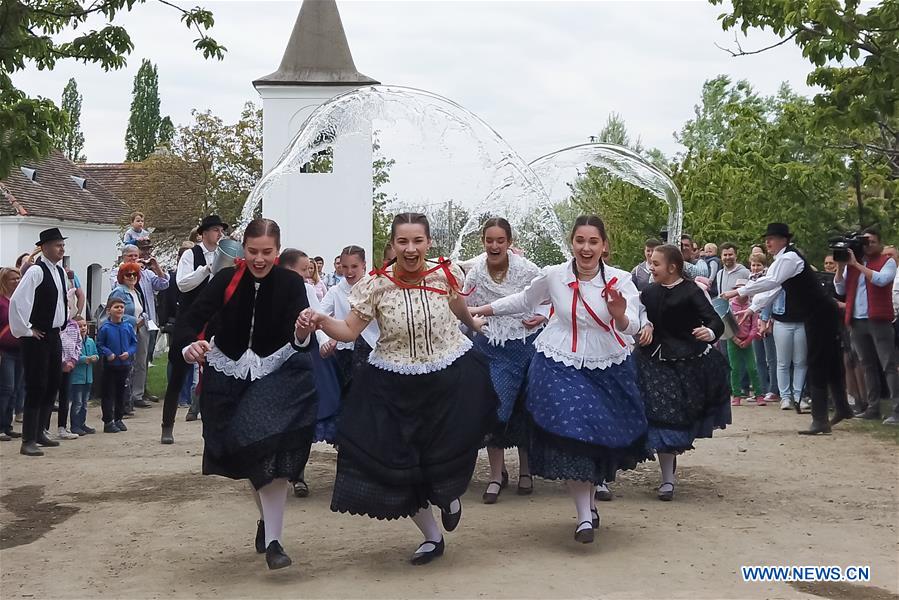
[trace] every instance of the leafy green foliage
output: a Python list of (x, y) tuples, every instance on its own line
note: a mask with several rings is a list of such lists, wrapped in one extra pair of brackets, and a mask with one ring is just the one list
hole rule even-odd
[(395, 165), (395, 160), (384, 157), (380, 152), (380, 145), (378, 139), (378, 132), (374, 132), (372, 137), (373, 141), (373, 155), (372, 176), (373, 188), (372, 225), (373, 241), (372, 256), (369, 262), (374, 266), (380, 266), (385, 248), (389, 243), (391, 225), (393, 216), (388, 212), (387, 207), (390, 200), (387, 193), (381, 188), (389, 182), (391, 168)]
[(77, 84), (74, 78), (70, 78), (63, 91), (61, 107), (67, 116), (67, 126), (62, 134), (55, 139), (54, 144), (65, 156), (74, 162), (85, 162), (86, 158), (83, 153), (84, 145), (84, 137), (80, 125), (80, 120), (82, 97), (77, 88)]
[[(40, 70), (52, 70), (58, 61), (70, 59), (99, 65), (104, 70), (119, 69), (125, 66), (127, 57), (133, 49), (131, 38), (123, 27), (114, 24), (115, 18), (147, 0), (95, 0), (89, 3), (72, 0), (1, 0), (0, 5), (0, 179), (6, 177), (12, 168), (28, 160), (36, 160), (50, 153), (56, 139), (65, 134), (67, 126), (66, 114), (49, 99), (30, 97), (14, 86), (9, 74), (25, 69), (28, 64)], [(199, 33), (193, 44), (207, 58), (223, 58), (226, 49), (205, 33), (215, 24), (211, 12), (198, 7), (186, 10), (162, 0), (164, 4), (180, 12), (182, 23)], [(103, 15), (107, 23), (103, 28), (84, 31), (85, 23), (93, 15)]]
[(126, 156), (127, 161), (143, 161), (154, 152), (159, 142), (159, 132), (161, 123), (157, 68), (149, 60), (144, 59), (134, 79), (129, 120), (125, 136)]

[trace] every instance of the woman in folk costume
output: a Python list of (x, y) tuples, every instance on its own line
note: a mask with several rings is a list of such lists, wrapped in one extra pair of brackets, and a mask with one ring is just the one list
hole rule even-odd
[(594, 486), (603, 481), (613, 481), (618, 470), (632, 468), (648, 456), (645, 449), (646, 422), (642, 399), (637, 387), (635, 367), (625, 337), (637, 333), (639, 326), (639, 304), (638, 293), (629, 273), (603, 264), (601, 257), (609, 242), (604, 224), (598, 216), (580, 216), (575, 222), (571, 236), (574, 259), (563, 264), (547, 267), (521, 292), (484, 306), (472, 308), (472, 314), (488, 316), (528, 313), (549, 302), (554, 306), (554, 315), (534, 343), (536, 350), (528, 372), (526, 407), (533, 421), (529, 459), (533, 473), (546, 479), (565, 480), (577, 510), (576, 542), (591, 543), (600, 520), (595, 506)]
[(385, 519), (411, 517), (425, 538), (411, 558), (414, 565), (424, 564), (444, 554), (445, 538), (433, 516), (431, 505), (440, 508), (444, 530), (453, 532), (462, 517), (461, 500), (473, 473), (479, 449), (496, 413), (496, 401), (486, 359), (472, 348), (472, 343), (459, 329), (459, 320), (477, 332), (481, 325), (470, 316), (460, 291), (464, 279), (459, 267), (442, 260), (432, 267), (425, 259), (432, 242), (427, 217), (416, 213), (397, 214), (391, 228), (391, 243), (396, 253), (395, 261), (354, 284), (348, 300), (352, 310), (343, 321), (311, 310), (304, 313), (305, 322), (321, 328), (332, 339), (347, 342), (356, 340), (372, 320), (377, 322), (381, 333), (366, 365), (356, 373), (338, 422), (338, 463), (331, 510)]
[[(546, 320), (545, 315), (527, 311), (520, 314), (488, 317), (486, 326), (474, 340), (475, 348), (489, 358), (491, 379), (500, 401), (495, 429), (489, 434), (486, 443), (490, 466), (490, 481), (483, 495), (484, 504), (495, 504), (501, 492), (509, 483), (504, 460), (505, 449), (517, 447), (519, 455), (519, 476), (517, 490), (518, 495), (527, 495), (533, 492), (533, 482), (528, 461), (528, 418), (525, 411), (523, 395), (528, 367), (535, 351), (533, 343)], [(538, 266), (510, 251), (513, 230), (505, 218), (491, 218), (483, 225), (482, 236), (485, 252), (473, 261), (466, 275), (465, 288), (470, 294), (466, 299), (468, 306), (478, 306), (492, 302), (521, 291), (541, 272)], [(548, 313), (549, 306), (537, 308)]]
[(646, 310), (647, 323), (641, 330), (638, 340), (641, 347), (637, 353), (639, 380), (649, 424), (648, 441), (650, 451), (658, 453), (662, 482), (658, 490), (659, 500), (670, 501), (674, 497), (676, 455), (691, 449), (695, 437), (712, 437), (712, 431), (732, 423), (728, 379), (729, 369), (722, 353), (713, 350), (712, 344), (723, 334), (724, 326), (705, 293), (695, 282), (685, 278), (682, 252), (672, 244), (656, 247), (652, 255), (650, 267), (655, 281), (641, 293), (641, 300)]
[(316, 418), (317, 400), (308, 348), (312, 328), (299, 322), (300, 312), (309, 306), (303, 279), (299, 275), (275, 265), (280, 245), (280, 228), (270, 219), (256, 219), (246, 227), (243, 244), (246, 260), (217, 274), (176, 324), (175, 339), (188, 363), (205, 362), (200, 394), (204, 443), (203, 473), (250, 480), (260, 513), (255, 540), (256, 551), (265, 554), (269, 569), (284, 568), (292, 563), (280, 543), (289, 480), (296, 479), (308, 460)]

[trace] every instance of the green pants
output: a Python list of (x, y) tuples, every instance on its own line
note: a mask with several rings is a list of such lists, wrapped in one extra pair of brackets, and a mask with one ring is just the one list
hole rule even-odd
[(753, 393), (756, 395), (763, 393), (756, 368), (754, 351), (751, 345), (741, 349), (733, 340), (727, 340), (727, 347), (730, 366), (731, 388), (733, 397), (742, 395), (742, 386), (741, 379), (742, 369), (745, 368), (750, 380)]

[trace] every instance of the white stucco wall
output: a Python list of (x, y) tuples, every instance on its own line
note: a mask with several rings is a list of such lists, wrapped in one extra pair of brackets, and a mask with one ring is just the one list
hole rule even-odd
[[(371, 131), (340, 140), (334, 148), (333, 173), (297, 174), (288, 176), (272, 189), (263, 202), (263, 215), (280, 223), (282, 231), (282, 246), (298, 248), (313, 256), (320, 255), (325, 258), (325, 272), (332, 271), (332, 260), (344, 246), (355, 244), (363, 247), (370, 256), (372, 244), (372, 154)], [(347, 87), (273, 86), (260, 85), (257, 89), (263, 100), (263, 171), (268, 172), (278, 161), (308, 116), (321, 104), (335, 96), (356, 88)]]
[(18, 256), (33, 249), (41, 231), (53, 227), (58, 227), (66, 238), (66, 254), (69, 266), (77, 275), (86, 293), (90, 290), (90, 295), (87, 299), (92, 314), (98, 303), (104, 303), (110, 291), (108, 279), (103, 273), (113, 266), (117, 256), (117, 245), (120, 240), (120, 230), (118, 226), (65, 221), (35, 217), (24, 217), (2, 216), (0, 220), (0, 265), (13, 267)]

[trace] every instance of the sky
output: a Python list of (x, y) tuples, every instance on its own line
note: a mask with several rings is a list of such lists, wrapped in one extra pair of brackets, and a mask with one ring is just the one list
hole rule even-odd
[[(720, 74), (750, 81), (760, 93), (772, 94), (784, 80), (800, 93), (813, 93), (804, 83), (811, 66), (790, 43), (757, 56), (734, 58), (714, 45), (734, 47), (734, 33), (722, 31), (717, 17), (724, 9), (699, 1), (641, 2), (390, 2), (338, 0), (338, 5), (357, 70), (384, 83), (425, 89), (450, 98), (483, 118), (527, 161), (563, 147), (585, 142), (601, 129), (611, 111), (622, 115), (632, 136), (670, 155), (681, 149), (672, 135), (692, 116), (704, 81)], [(300, 1), (268, 2), (191, 0), (184, 8), (199, 4), (212, 11), (217, 22), (209, 34), (229, 49), (224, 61), (206, 60), (191, 47), (196, 34), (180, 24), (178, 12), (157, 2), (140, 5), (121, 19), (136, 46), (125, 69), (106, 73), (96, 66), (61, 61), (53, 71), (24, 70), (13, 75), (14, 83), (28, 94), (49, 97), (58, 102), (68, 78), (75, 77), (83, 97), (81, 120), (89, 163), (124, 161), (124, 144), (133, 80), (143, 57), (158, 65), (162, 113), (178, 124), (189, 124), (191, 109), (210, 110), (228, 121), (235, 121), (245, 101), (260, 101), (250, 82), (277, 69), (300, 6)], [(768, 33), (752, 32), (741, 43), (745, 49), (760, 48), (777, 40)]]

